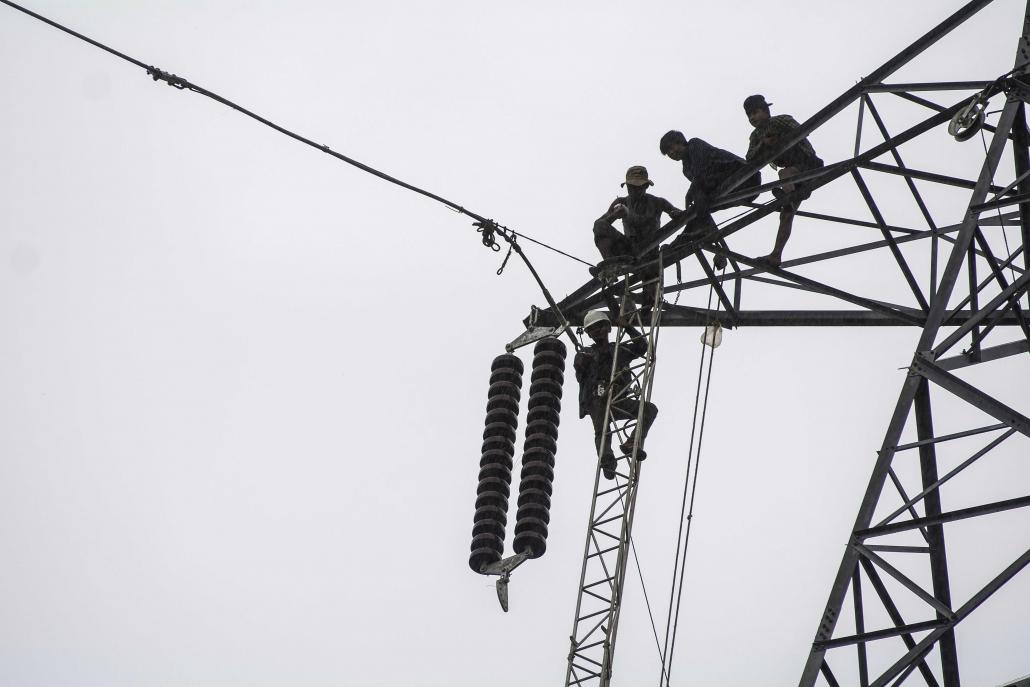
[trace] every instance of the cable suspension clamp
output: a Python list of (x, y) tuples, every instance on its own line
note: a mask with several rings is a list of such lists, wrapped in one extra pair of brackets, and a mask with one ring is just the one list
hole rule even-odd
[(147, 73), (152, 77), (154, 81), (164, 81), (169, 85), (181, 90), (187, 89), (190, 85), (188, 81), (183, 78), (165, 71), (153, 66), (147, 67)]

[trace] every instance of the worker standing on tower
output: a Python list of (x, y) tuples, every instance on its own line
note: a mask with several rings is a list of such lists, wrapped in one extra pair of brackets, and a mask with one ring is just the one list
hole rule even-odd
[[(745, 99), (743, 106), (749, 121), (755, 129), (751, 134), (746, 158), (748, 163), (772, 153), (791, 137), (800, 125), (792, 116), (784, 114), (771, 116), (770, 105), (762, 95), (751, 95)], [(784, 247), (791, 233), (793, 220), (800, 203), (811, 195), (811, 191), (805, 189), (805, 183), (786, 183), (781, 188), (772, 190), (776, 197), (788, 196), (789, 200), (780, 210), (779, 226), (772, 252), (763, 260), (774, 267), (780, 264)], [(808, 138), (804, 138), (771, 160), (770, 165), (775, 169), (779, 167), (779, 179), (784, 180), (807, 171), (823, 167), (825, 163), (816, 154)]]
[[(577, 353), (574, 363), (577, 380), (580, 386), (579, 401), (580, 418), (590, 415), (595, 433), (595, 445), (601, 456), (602, 471), (607, 479), (615, 479), (616, 459), (611, 446), (611, 432), (605, 432), (606, 407), (611, 396), (611, 414), (614, 419), (634, 419), (639, 415), (641, 400), (629, 388), (634, 378), (627, 367), (632, 360), (645, 356), (647, 352), (647, 342), (641, 333), (632, 327), (626, 327), (627, 339), (618, 349), (618, 370), (612, 377), (612, 367), (617, 345), (608, 339), (612, 328), (608, 314), (603, 311), (589, 311), (584, 319), (584, 332), (595, 342)], [(641, 431), (641, 446), (638, 452), (638, 461), (646, 458), (642, 443), (659, 411), (654, 404), (644, 401)], [(632, 434), (619, 448), (625, 454), (631, 453), (633, 446)], [(606, 437), (602, 450), (602, 436)]]

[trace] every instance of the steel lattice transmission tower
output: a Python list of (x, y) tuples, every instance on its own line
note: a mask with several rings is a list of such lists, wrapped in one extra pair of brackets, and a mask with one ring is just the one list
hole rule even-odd
[[(1030, 349), (1030, 316), (1026, 312), (1030, 273), (1030, 151), (1025, 104), (1030, 101), (1030, 5), (1020, 25), (996, 28), (997, 39), (1016, 39), (1015, 60), (976, 81), (888, 82), (892, 75), (990, 4), (990, 0), (976, 0), (964, 6), (802, 124), (795, 137), (775, 153), (741, 171), (721, 187), (714, 209), (731, 208), (755, 192), (736, 190), (744, 179), (802, 138), (858, 110), (853, 155), (800, 176), (816, 193), (797, 215), (843, 231), (876, 233), (875, 241), (843, 241), (839, 248), (788, 260), (775, 269), (730, 248), (735, 233), (781, 209), (785, 199), (758, 205), (720, 228), (718, 236), (665, 255), (666, 263), (687, 258), (698, 262), (704, 277), (665, 287), (665, 294), (714, 288), (723, 310), (717, 315), (723, 326), (912, 326), (922, 330), (876, 460), (800, 679), (801, 687), (818, 684), (881, 687), (918, 679), (929, 686), (959, 687), (960, 645), (954, 629), (1030, 563), (1030, 548), (1017, 555), (969, 594), (955, 596), (950, 573), (963, 559), (948, 555), (947, 543), (955, 525), (1002, 513), (1025, 517), (1030, 485), (1006, 484), (1017, 495), (1000, 500), (959, 500), (954, 494), (978, 493), (970, 466), (989, 462), (999, 446), (1020, 442), (1025, 455), (1030, 419), (1003, 398), (1012, 390), (996, 383), (1025, 371)], [(900, 284), (905, 297), (888, 300), (843, 284), (844, 271), (823, 271), (819, 280), (800, 271), (857, 255), (880, 259), (877, 269)], [(983, 160), (963, 175), (935, 164), (950, 159), (946, 148), (924, 164), (905, 163), (913, 142), (931, 139), (939, 146), (945, 130), (961, 140), (985, 134)], [(884, 202), (877, 177), (903, 182), (923, 227), (888, 223), (893, 199)], [(808, 211), (828, 185), (848, 185), (864, 207), (864, 216)], [(750, 294), (769, 295), (771, 290), (837, 303), (835, 308), (749, 309)], [(598, 282), (592, 279), (557, 305), (573, 321), (605, 301)], [(703, 326), (711, 315), (707, 310), (664, 303), (660, 326)], [(922, 114), (896, 132), (883, 101), (902, 102)], [(526, 323), (539, 336), (560, 324), (553, 310), (535, 308)], [(607, 654), (600, 665), (566, 684), (608, 683), (612, 658)], [(708, 260), (711, 254), (727, 257), (730, 268), (718, 275)], [(690, 215), (663, 227), (662, 241), (681, 228)], [(962, 408), (960, 413), (934, 412), (943, 406)], [(616, 532), (623, 522), (607, 521), (604, 525)], [(1017, 229), (1009, 247), (1007, 227)], [(842, 275), (838, 284), (824, 275)], [(762, 185), (768, 191), (782, 182)]]

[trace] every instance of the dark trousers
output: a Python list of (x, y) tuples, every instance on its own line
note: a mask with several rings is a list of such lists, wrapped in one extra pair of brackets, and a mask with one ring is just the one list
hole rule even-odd
[[(670, 247), (678, 248), (686, 244), (701, 238), (717, 230), (717, 224), (706, 206), (695, 207), (697, 215), (687, 223), (683, 231), (671, 242)], [(758, 187), (761, 183), (761, 172), (756, 172), (733, 191), (745, 191), (751, 187)], [(747, 204), (753, 202), (760, 195), (756, 193), (753, 195), (739, 200), (733, 207)]]
[[(653, 403), (642, 401), (638, 398), (631, 397), (613, 401), (611, 410), (613, 418), (620, 420), (636, 419), (639, 415), (641, 403), (644, 407), (641, 431), (641, 441), (645, 438), (657, 415), (658, 409)], [(590, 416), (595, 430), (595, 444), (598, 450), (601, 450), (601, 439), (605, 429), (605, 412), (606, 398), (600, 397), (593, 402), (590, 411)], [(604, 454), (612, 453), (611, 443), (612, 435), (610, 431), (605, 438)]]
[(623, 234), (608, 223), (598, 220), (593, 226), (594, 242), (604, 260), (617, 256), (634, 256), (636, 249), (632, 242)]

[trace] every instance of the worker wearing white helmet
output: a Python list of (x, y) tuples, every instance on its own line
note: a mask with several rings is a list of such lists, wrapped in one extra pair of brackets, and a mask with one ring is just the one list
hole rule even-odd
[[(609, 339), (612, 326), (608, 313), (599, 310), (586, 313), (583, 322), (584, 331), (594, 343), (577, 353), (574, 364), (577, 380), (580, 385), (579, 401), (580, 417), (590, 416), (595, 430), (595, 444), (601, 455), (602, 468), (607, 479), (615, 478), (616, 458), (611, 446), (611, 432), (607, 433), (605, 444), (602, 449), (601, 439), (604, 434), (605, 411), (609, 396), (613, 391), (618, 398), (611, 403), (612, 416), (617, 419), (629, 419), (638, 417), (641, 400), (635, 396), (624, 396), (620, 393), (633, 382), (633, 378), (628, 369), (630, 361), (645, 356), (647, 349), (647, 342), (639, 332), (631, 327), (627, 327), (627, 338), (618, 351), (619, 368), (613, 378), (612, 373), (613, 359), (617, 345)], [(657, 414), (657, 407), (649, 402), (644, 402), (643, 422), (641, 428), (641, 441), (645, 437)], [(627, 455), (632, 449), (632, 438), (619, 447)], [(638, 459), (643, 460), (646, 455), (642, 448), (638, 453)]]

